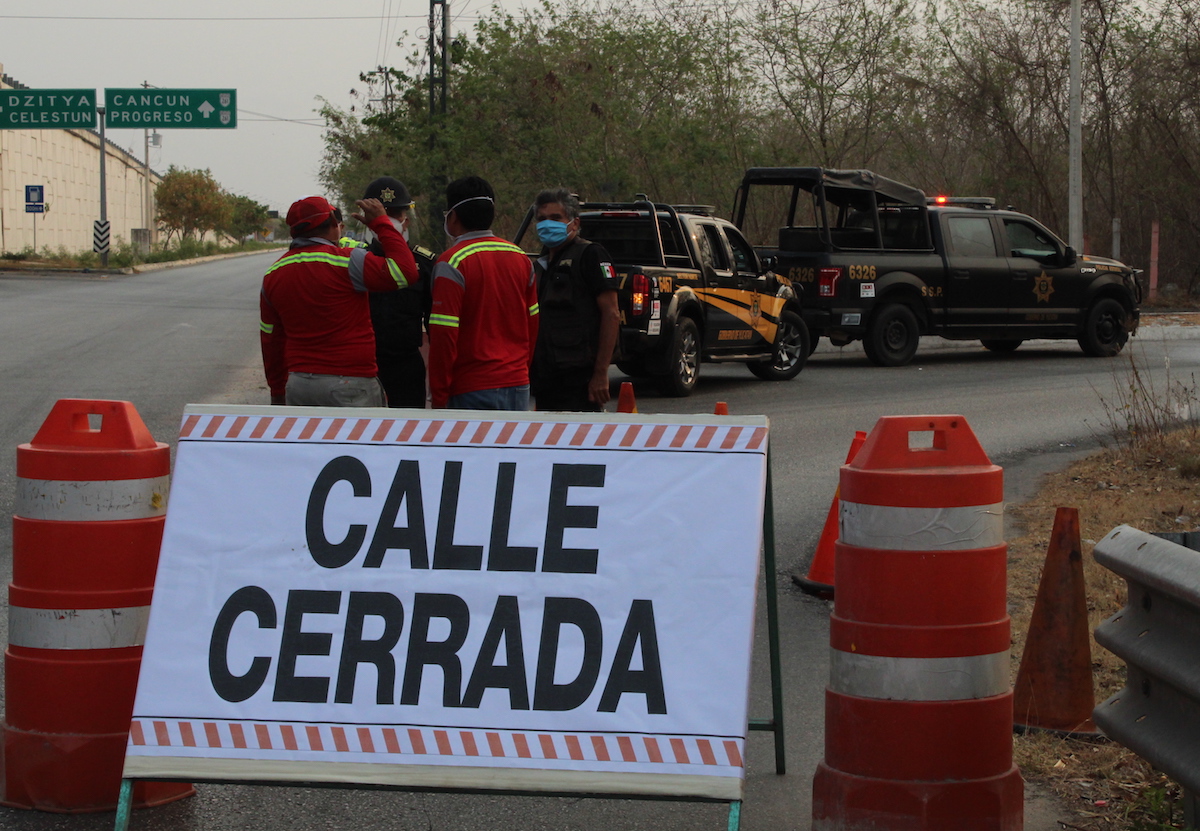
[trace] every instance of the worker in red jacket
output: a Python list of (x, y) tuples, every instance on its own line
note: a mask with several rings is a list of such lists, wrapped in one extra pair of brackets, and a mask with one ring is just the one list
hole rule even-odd
[(529, 401), (529, 369), (538, 332), (538, 303), (531, 261), (522, 249), (494, 235), (489, 229), (495, 214), (493, 189), (484, 179), (472, 176), (451, 182), (447, 188), (446, 232), (454, 242), (438, 259), (433, 272), (432, 310), (430, 317), (429, 380), (433, 407), (484, 410), (528, 410)]
[(371, 254), (365, 248), (342, 248), (338, 242), (340, 229), (333, 206), (322, 196), (310, 196), (293, 203), (286, 216), (292, 239), (290, 248), (264, 275), (260, 300), (262, 358), (272, 403), (307, 406), (383, 407), (387, 401), (377, 377), (374, 336), (370, 318), (367, 292), (403, 290), (419, 279), (415, 260), (401, 234), (394, 227), (378, 199), (359, 200), (356, 204), (362, 213), (352, 215), (374, 232), (384, 248), (384, 257)]

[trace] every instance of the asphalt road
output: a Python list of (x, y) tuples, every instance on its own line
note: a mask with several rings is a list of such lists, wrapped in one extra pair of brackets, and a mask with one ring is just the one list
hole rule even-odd
[[(1038, 475), (1088, 450), (1110, 432), (1128, 390), (1130, 361), (1086, 359), (1073, 342), (1035, 342), (1010, 355), (992, 355), (976, 344), (925, 339), (913, 365), (885, 370), (870, 366), (859, 348), (822, 345), (798, 379), (778, 385), (757, 380), (742, 367), (705, 365), (698, 388), (690, 399), (662, 399), (649, 384), (636, 384), (639, 411), (705, 413), (724, 400), (732, 413), (768, 414), (771, 420), (788, 774), (776, 776), (770, 735), (752, 733), (747, 748), (747, 781), (741, 828), (751, 831), (809, 827), (811, 775), (822, 754), (823, 692), (828, 665), (828, 604), (795, 590), (789, 577), (805, 572), (855, 429), (868, 430), (882, 414), (954, 413), (964, 415), (993, 461), (1006, 468), (1006, 497), (1019, 500), (1036, 488)], [(112, 398), (132, 401), (156, 438), (172, 444), (186, 403), (267, 403), (258, 360), (257, 303), (259, 280), (270, 256), (256, 256), (152, 273), (104, 278), (86, 275), (25, 276), (0, 272), (0, 437), (9, 448), (30, 440), (59, 398)], [(712, 804), (202, 785), (198, 797), (133, 815), (131, 829), (219, 831), (226, 829), (459, 829), (681, 829), (725, 828), (726, 807)], [(1133, 355), (1144, 382), (1166, 391), (1172, 378), (1188, 382), (1200, 361), (1200, 329), (1146, 326), (1127, 353)], [(112, 814), (67, 816), (0, 808), (0, 827), (14, 831), (111, 829)], [(15, 474), (12, 455), (0, 471), (0, 578), (11, 579), (11, 511)], [(752, 693), (752, 716), (770, 715), (764, 629), (760, 620)], [(1032, 831), (1052, 828), (1054, 805), (1034, 801), (1026, 827)], [(0, 635), (7, 641), (7, 621), (0, 618)]]

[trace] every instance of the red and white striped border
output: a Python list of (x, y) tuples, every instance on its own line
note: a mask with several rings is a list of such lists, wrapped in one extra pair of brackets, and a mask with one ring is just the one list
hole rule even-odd
[(493, 759), (555, 760), (613, 764), (666, 764), (732, 768), (743, 768), (743, 740), (718, 737), (622, 735), (552, 732), (489, 730), (474, 728), (317, 724), (211, 720), (134, 718), (131, 723), (129, 738), (130, 751), (141, 747), (223, 749), (289, 752), (354, 753)]
[(759, 452), (764, 454), (768, 428), (760, 426), (562, 422), (551, 419), (543, 421), (507, 421), (440, 419), (412, 419), (199, 414), (186, 414), (179, 439), (191, 441), (306, 442), (331, 442), (367, 445), (381, 444), (529, 448)]

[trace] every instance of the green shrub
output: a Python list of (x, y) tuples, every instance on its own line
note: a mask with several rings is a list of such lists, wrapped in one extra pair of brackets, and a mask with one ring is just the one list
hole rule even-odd
[[(108, 268), (121, 269), (144, 263), (159, 263), (185, 260), (228, 253), (240, 253), (279, 248), (283, 243), (255, 242), (223, 244), (212, 240), (202, 242), (195, 239), (185, 239), (170, 247), (160, 244), (144, 255), (134, 244), (117, 237), (108, 257)], [(19, 262), (35, 259), (65, 268), (97, 269), (101, 267), (99, 254), (88, 250), (71, 253), (62, 245), (54, 252), (47, 245), (39, 253), (30, 246), (20, 251), (0, 253), (0, 261)]]

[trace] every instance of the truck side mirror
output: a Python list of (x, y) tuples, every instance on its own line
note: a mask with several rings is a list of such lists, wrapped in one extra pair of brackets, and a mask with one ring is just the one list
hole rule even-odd
[(1067, 246), (1062, 257), (1064, 267), (1072, 266), (1078, 261), (1078, 255), (1075, 249), (1071, 246)]
[(773, 256), (762, 256), (760, 259), (761, 268), (763, 273), (774, 270), (777, 264), (777, 257)]

